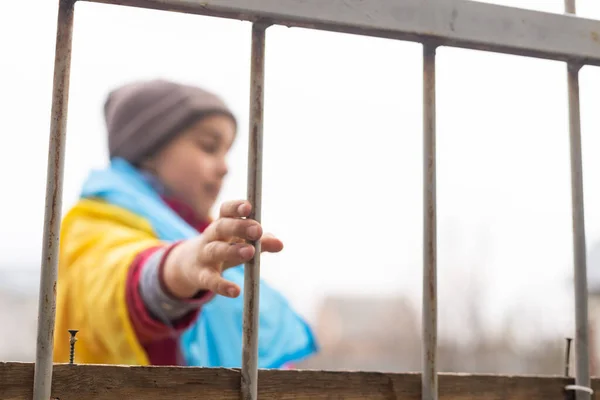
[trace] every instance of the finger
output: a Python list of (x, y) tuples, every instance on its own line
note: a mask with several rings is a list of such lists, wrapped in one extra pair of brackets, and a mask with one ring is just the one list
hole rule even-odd
[(199, 275), (199, 286), (220, 295), (227, 297), (234, 298), (239, 296), (240, 292), (239, 286), (227, 280), (222, 277), (219, 270), (215, 269), (203, 269)]
[(226, 202), (221, 206), (220, 211), (220, 218), (243, 218), (249, 216), (252, 208), (249, 202), (245, 200), (235, 200)]
[(253, 257), (255, 252), (255, 248), (252, 245), (244, 243), (231, 243), (220, 241), (213, 241), (206, 244), (203, 248), (202, 254), (200, 256), (200, 261), (202, 264), (215, 265), (219, 265), (223, 263), (230, 263), (239, 264), (245, 262)]
[(259, 223), (253, 220), (247, 219), (221, 218), (212, 223), (205, 231), (206, 239), (207, 242), (219, 240), (226, 241), (236, 237), (245, 240), (258, 240), (262, 235), (262, 228)]
[[(270, 234), (265, 234), (261, 240), (261, 253), (264, 252), (275, 253), (280, 252), (283, 248), (283, 243), (272, 235)], [(222, 269), (223, 271), (227, 269), (235, 267), (241, 264), (250, 260), (254, 255), (254, 253), (252, 256), (242, 262), (226, 262), (222, 264)]]
[(264, 234), (261, 240), (261, 252), (276, 253), (282, 251), (283, 247), (284, 247), (283, 242), (274, 236), (270, 234)]

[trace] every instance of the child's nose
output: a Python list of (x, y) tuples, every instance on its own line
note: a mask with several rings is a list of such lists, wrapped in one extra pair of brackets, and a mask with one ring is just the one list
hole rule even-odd
[(220, 178), (222, 178), (226, 176), (228, 172), (228, 166), (224, 159), (222, 161), (218, 163), (217, 168), (217, 173)]

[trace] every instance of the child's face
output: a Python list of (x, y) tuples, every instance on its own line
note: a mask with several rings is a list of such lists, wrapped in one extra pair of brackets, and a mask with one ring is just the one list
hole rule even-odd
[(178, 136), (172, 141), (150, 161), (148, 165), (154, 172), (160, 181), (181, 200), (192, 206), (200, 218), (208, 218), (211, 209), (214, 204), (222, 186), (223, 180), (228, 171), (226, 156), (235, 138), (235, 124), (229, 117), (222, 115), (213, 115), (202, 119)]

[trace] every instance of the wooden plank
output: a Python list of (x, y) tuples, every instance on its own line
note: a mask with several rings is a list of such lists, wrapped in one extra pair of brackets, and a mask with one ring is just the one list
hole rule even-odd
[[(208, 399), (213, 400), (240, 400), (240, 371), (232, 369), (213, 369), (182, 367), (143, 367), (57, 364), (54, 368), (52, 393), (55, 400), (163, 400), (167, 399), (188, 400)], [(341, 372), (260, 370), (259, 375), (259, 400), (294, 400), (299, 399), (322, 400), (340, 399), (351, 400), (420, 400), (420, 374), (413, 373)], [(439, 374), (440, 400), (565, 400), (564, 388), (572, 379), (556, 377), (475, 375), (459, 374)], [(30, 400), (32, 395), (34, 364), (30, 363), (0, 363), (0, 400)], [(596, 378), (592, 383), (595, 389), (600, 388), (600, 381)]]
[(261, 20), (283, 25), (318, 29), (423, 42), (430, 41), (443, 45), (521, 55), (564, 61), (578, 59), (589, 64), (600, 65), (600, 21), (573, 16), (536, 11), (466, 0), (285, 0), (86, 0), (94, 2), (190, 13), (252, 21)]

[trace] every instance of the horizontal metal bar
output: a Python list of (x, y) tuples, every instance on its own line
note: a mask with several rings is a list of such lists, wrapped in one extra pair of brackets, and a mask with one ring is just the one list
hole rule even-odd
[(419, 42), (434, 41), (440, 45), (482, 50), (563, 61), (576, 60), (581, 63), (600, 66), (600, 21), (569, 15), (555, 14), (465, 0), (284, 0), (85, 0), (103, 3), (182, 12), (252, 21), (263, 20), (276, 24), (399, 39)]

